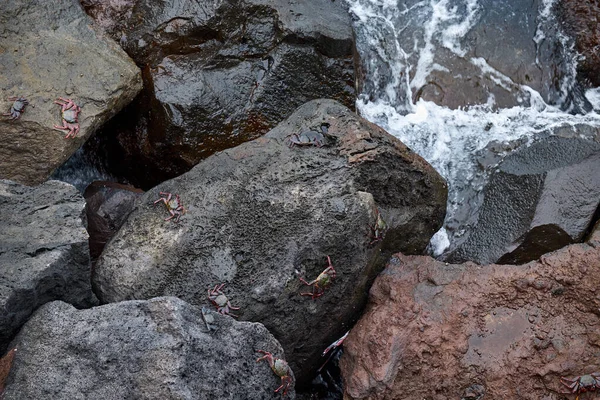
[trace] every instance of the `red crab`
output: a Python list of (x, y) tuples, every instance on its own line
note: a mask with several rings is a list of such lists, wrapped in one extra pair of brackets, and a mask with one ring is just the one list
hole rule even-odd
[(8, 100), (13, 102), (13, 103), (8, 113), (3, 113), (4, 116), (10, 116), (9, 120), (15, 120), (19, 119), (22, 113), (24, 113), (26, 105), (29, 105), (29, 101), (26, 98), (18, 96), (20, 97), (9, 97)]
[(289, 387), (293, 382), (293, 379), (291, 375), (291, 369), (288, 364), (285, 360), (273, 357), (272, 353), (262, 350), (256, 350), (259, 352), (265, 354), (265, 355), (257, 359), (257, 363), (262, 360), (266, 360), (274, 373), (281, 378), (281, 384), (274, 392), (276, 393), (283, 389), (282, 396), (284, 396), (287, 394)]
[(301, 293), (301, 295), (306, 296), (312, 296), (312, 300), (321, 297), (326, 289), (331, 285), (336, 277), (336, 272), (332, 264), (329, 256), (327, 256), (328, 262), (328, 266), (314, 281), (308, 282), (301, 277), (298, 278), (305, 284), (309, 286), (313, 286), (313, 293)]
[(60, 97), (53, 103), (60, 105), (61, 107), (62, 126), (56, 125), (53, 128), (57, 130), (68, 131), (64, 139), (71, 138), (75, 138), (79, 132), (80, 128), (78, 121), (78, 116), (81, 110), (81, 108), (77, 105), (70, 99), (65, 99)]
[(577, 394), (576, 400), (579, 398), (579, 394), (587, 392), (591, 392), (595, 391), (600, 390), (600, 372), (594, 372), (587, 375), (578, 376), (572, 379), (561, 377), (561, 383), (570, 389), (572, 394)]
[(378, 209), (376, 211), (376, 221), (374, 225), (370, 226), (371, 233), (370, 234), (371, 240), (369, 244), (372, 245), (377, 242), (382, 241), (388, 229), (388, 227), (386, 223), (382, 217)]
[(238, 316), (231, 313), (230, 314), (230, 310), (238, 310), (241, 308), (232, 306), (229, 300), (226, 296), (221, 290), (225, 284), (224, 283), (220, 285), (216, 285), (212, 290), (208, 289), (208, 298), (211, 302), (211, 303), (217, 307), (217, 312), (218, 312), (224, 315), (230, 315), (237, 318)]
[(167, 209), (171, 216), (164, 220), (167, 221), (172, 219), (176, 217), (175, 222), (179, 222), (181, 215), (185, 214), (186, 210), (183, 206), (182, 202), (179, 195), (175, 195), (173, 198), (173, 194), (168, 192), (159, 192), (159, 196), (167, 196), (165, 197), (161, 197), (153, 203), (156, 204), (162, 201)]

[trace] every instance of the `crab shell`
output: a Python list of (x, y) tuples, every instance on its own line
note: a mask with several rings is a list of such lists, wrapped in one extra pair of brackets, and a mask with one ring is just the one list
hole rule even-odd
[(219, 295), (213, 298), (212, 296), (209, 298), (213, 303), (219, 307), (223, 307), (227, 306), (229, 300), (228, 299), (224, 294), (219, 294)]
[(68, 123), (69, 123), (73, 124), (78, 122), (78, 113), (77, 111), (73, 109), (69, 109), (69, 110), (62, 111), (62, 118)]
[(271, 368), (274, 373), (278, 376), (281, 377), (288, 376), (290, 368), (288, 364), (285, 360), (276, 358), (273, 363), (272, 367)]

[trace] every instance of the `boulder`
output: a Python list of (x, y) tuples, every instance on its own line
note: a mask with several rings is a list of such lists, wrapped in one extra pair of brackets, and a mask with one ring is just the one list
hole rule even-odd
[(238, 0), (211, 2), (196, 2), (180, 0), (173, 2), (138, 0), (133, 7), (127, 2), (110, 2), (106, 4), (90, 4), (89, 9), (96, 19), (101, 21), (139, 65), (144, 65), (145, 92), (103, 132), (116, 149), (111, 152), (117, 169), (125, 162), (127, 180), (145, 189), (183, 173), (213, 153), (259, 137), (290, 115), (295, 109), (309, 100), (326, 97), (335, 99), (353, 109), (355, 100), (353, 58), (354, 44), (349, 16), (341, 2), (274, 0)]
[(106, 244), (119, 229), (122, 225), (132, 210), (136, 201), (144, 192), (131, 186), (105, 181), (96, 181), (89, 185), (84, 192), (84, 197), (86, 201), (86, 213), (88, 224), (87, 230), (90, 236), (89, 242), (90, 246), (90, 254), (93, 264), (100, 255)]
[[(13, 120), (5, 116), (0, 116), (0, 140), (3, 144), (0, 150), (0, 177), (31, 185), (45, 181), (53, 171), (73, 154), (92, 133), (133, 99), (141, 89), (142, 84), (139, 70), (122, 49), (108, 37), (92, 26), (92, 21), (85, 13), (77, 0), (34, 0), (25, 2), (8, 0), (0, 2), (0, 26), (7, 27), (0, 32), (0, 63), (4, 72), (0, 76), (0, 88), (4, 96), (0, 100), (0, 110), (4, 113), (9, 111), (13, 104), (7, 97), (25, 97), (29, 103), (20, 119)], [(52, 129), (54, 125), (63, 125), (60, 106), (53, 102), (60, 97), (72, 99), (82, 109), (79, 115), (80, 131), (74, 139), (65, 139), (66, 132)]]
[(72, 304), (77, 307), (88, 307), (96, 304), (97, 300), (91, 289), (91, 273), (87, 232), (85, 227), (84, 200), (73, 186), (57, 181), (49, 181), (33, 189), (10, 181), (0, 180), (0, 218), (2, 225), (0, 232), (0, 311), (0, 350), (2, 352), (21, 326), (38, 307), (48, 302), (59, 299)]
[(600, 32), (598, 29), (598, 22), (600, 19), (600, 3), (589, 1), (583, 2), (575, 0), (562, 0), (555, 3), (555, 7), (563, 30), (574, 39), (575, 44), (575, 48), (578, 53), (577, 71), (579, 80), (583, 81), (585, 86), (589, 86), (596, 87), (600, 86), (600, 55), (598, 51), (600, 44)]
[[(128, 399), (239, 399), (281, 399), (281, 394), (273, 392), (281, 383), (265, 361), (255, 362), (261, 355), (257, 350), (271, 351), (277, 357), (283, 357), (281, 346), (262, 324), (238, 321), (211, 311), (203, 312), (176, 298), (164, 297), (143, 301), (128, 301), (80, 311), (60, 301), (49, 303), (39, 309), (11, 344), (11, 348), (16, 348), (4, 395), (4, 400), (17, 399), (109, 399), (113, 400)], [(292, 386), (287, 396), (294, 400), (295, 394)]]
[[(423, 4), (415, 0), (403, 2), (402, 7), (383, 7), (387, 17), (379, 23), (373, 21), (372, 13), (381, 14), (381, 8), (364, 13), (364, 6), (355, 11), (361, 21), (357, 30), (358, 42), (369, 44), (361, 49), (360, 69), (366, 71), (357, 73), (359, 93), (366, 93), (370, 100), (388, 96), (392, 85), (397, 88), (391, 101), (409, 111), (412, 104), (421, 99), (454, 109), (486, 104), (494, 109), (518, 106), (538, 106), (542, 101), (572, 112), (590, 111), (592, 107), (585, 97), (581, 85), (575, 81), (573, 60), (577, 57), (571, 49), (572, 41), (563, 34), (553, 12), (546, 1), (479, 0), (457, 4), (450, 2)], [(375, 40), (383, 49), (370, 45)], [(412, 97), (403, 99), (409, 92)], [(375, 77), (365, 81), (366, 76)]]
[(489, 265), (484, 267), (471, 263), (456, 265), (440, 262), (428, 257), (395, 255), (371, 288), (369, 306), (344, 343), (344, 353), (340, 361), (345, 391), (344, 399), (484, 399), (507, 400), (518, 399), (563, 400), (568, 390), (561, 382), (561, 377), (573, 378), (600, 370), (598, 351), (600, 344), (600, 299), (595, 277), (600, 273), (600, 248), (584, 244), (576, 244), (542, 257), (539, 261), (519, 266), (509, 265)]
[(536, 140), (506, 156), (492, 174), (483, 192), (483, 200), (476, 204), (472, 201), (474, 216), (470, 231), (462, 238), (453, 242), (443, 259), (452, 262), (474, 261), (480, 264), (486, 264), (496, 262), (504, 264), (523, 263), (536, 259), (543, 254), (560, 248), (568, 244), (581, 241), (594, 221), (594, 214), (600, 203), (600, 129), (585, 125), (573, 127), (566, 126), (544, 133)]
[[(281, 343), (300, 383), (307, 383), (321, 363), (320, 355), (325, 347), (344, 334), (356, 319), (365, 301), (369, 285), (382, 268), (388, 253), (398, 250), (414, 254), (421, 254), (444, 219), (447, 191), (446, 184), (433, 168), (393, 137), (333, 100), (314, 100), (300, 107), (294, 114), (263, 137), (213, 155), (182, 176), (163, 183), (142, 196), (124, 225), (108, 244), (97, 263), (93, 280), (96, 292), (104, 303), (174, 294), (195, 305), (207, 304), (207, 290), (225, 282), (223, 290), (241, 319), (262, 322)], [(338, 275), (322, 297), (315, 299), (299, 295), (314, 290), (303, 285), (298, 277), (313, 280), (328, 266), (328, 256)], [(170, 216), (163, 203), (151, 204), (169, 194), (180, 196), (180, 203), (186, 210), (178, 222), (164, 220)], [(320, 141), (321, 146), (293, 145), (311, 139)], [(378, 209), (387, 225), (387, 231), (377, 222)]]

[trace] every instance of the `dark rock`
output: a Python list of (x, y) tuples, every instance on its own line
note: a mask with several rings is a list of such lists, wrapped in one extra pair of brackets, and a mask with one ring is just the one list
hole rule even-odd
[[(282, 344), (300, 384), (308, 383), (322, 361), (320, 355), (326, 346), (343, 335), (360, 314), (370, 283), (381, 269), (386, 255), (395, 250), (416, 254), (423, 253), (432, 235), (441, 225), (444, 216), (447, 193), (445, 182), (426, 162), (389, 134), (332, 100), (316, 100), (306, 104), (262, 138), (213, 155), (182, 176), (164, 183), (142, 196), (137, 207), (103, 252), (96, 265), (95, 288), (103, 302), (156, 297), (160, 295), (175, 295), (193, 304), (207, 304), (206, 291), (220, 283), (228, 283), (223, 289), (242, 319), (262, 322)], [(328, 255), (336, 269), (338, 277), (321, 298), (314, 300), (299, 295), (312, 289), (302, 285), (297, 276), (314, 279), (326, 268)], [(160, 192), (178, 193), (187, 212), (178, 223), (164, 221), (168, 214), (163, 205), (152, 206)], [(309, 130), (318, 130), (328, 126), (325, 146), (289, 146), (290, 136)], [(375, 225), (377, 208), (389, 226), (384, 241), (374, 242), (370, 226)]]
[[(92, 27), (92, 21), (84, 12), (76, 0), (34, 0), (25, 2), (10, 0), (0, 2), (0, 45), (0, 63), (4, 72), (0, 75), (0, 88), (4, 96), (0, 100), (0, 110), (8, 111), (12, 103), (6, 97), (15, 96), (25, 96), (30, 104), (20, 119), (11, 121), (4, 117), (0, 117), (0, 177), (31, 185), (45, 181), (53, 171), (73, 154), (92, 133), (133, 99), (141, 89), (141, 77), (138, 69), (122, 50), (109, 38)], [(82, 109), (79, 118), (81, 130), (75, 139), (64, 140), (65, 132), (53, 130), (53, 125), (62, 125), (60, 107), (52, 102), (59, 97), (72, 98)]]
[(600, 86), (600, 53), (598, 49), (600, 45), (600, 32), (598, 29), (598, 25), (600, 18), (600, 4), (596, 1), (559, 0), (555, 6), (559, 19), (565, 32), (575, 39), (575, 48), (579, 54), (577, 68), (579, 79), (583, 81), (586, 86), (591, 86), (596, 87)]
[[(78, 310), (62, 302), (53, 302), (42, 307), (26, 324), (10, 346), (17, 348), (4, 395), (4, 400), (17, 399), (134, 399), (280, 399), (281, 395), (273, 392), (280, 385), (280, 380), (271, 370), (266, 362), (255, 362), (262, 355), (256, 350), (266, 350), (281, 358), (283, 354), (281, 346), (261, 324), (237, 321), (210, 311), (207, 317), (212, 319), (210, 331), (204, 322), (202, 312), (177, 298), (165, 297), (144, 301), (131, 301), (97, 307), (87, 310)], [(291, 399), (295, 398), (293, 386), (287, 396)]]
[(560, 378), (586, 374), (600, 369), (598, 356), (600, 316), (597, 283), (593, 278), (600, 273), (600, 248), (582, 244), (576, 244), (544, 256), (540, 261), (519, 266), (507, 265), (490, 265), (482, 267), (472, 263), (449, 265), (429, 257), (396, 255), (372, 285), (368, 308), (344, 342), (344, 353), (340, 361), (345, 391), (344, 399), (473, 399), (511, 400), (516, 399), (564, 399), (567, 388), (561, 384)]
[(484, 189), (484, 199), (476, 212), (476, 220), (470, 232), (461, 240), (457, 240), (444, 256), (445, 260), (453, 262), (474, 261), (481, 264), (496, 262), (505, 263), (522, 263), (537, 259), (542, 254), (582, 240), (594, 219), (594, 214), (600, 203), (600, 130), (589, 126), (567, 126), (547, 133), (530, 145), (522, 147), (504, 158)]
[(86, 201), (86, 213), (88, 225), (87, 229), (90, 236), (89, 242), (90, 246), (90, 254), (93, 264), (100, 255), (106, 244), (119, 229), (122, 225), (134, 207), (135, 202), (143, 193), (143, 191), (128, 185), (119, 184), (114, 182), (96, 181), (89, 185), (84, 192), (84, 197)]
[(91, 290), (91, 274), (88, 241), (88, 235), (85, 228), (84, 200), (73, 186), (57, 181), (49, 181), (35, 188), (26, 187), (3, 179), (0, 183), (0, 218), (2, 225), (0, 232), (0, 323), (0, 351), (4, 350), (8, 342), (36, 308), (50, 301), (59, 299), (70, 303), (78, 307), (88, 307), (98, 302)]
[(94, 8), (99, 20), (110, 19), (112, 14), (125, 15), (115, 39), (124, 32), (122, 44), (127, 51), (144, 69), (145, 91), (136, 103), (104, 130), (114, 148), (112, 152), (119, 166), (125, 162), (127, 179), (145, 189), (185, 172), (211, 154), (259, 137), (291, 114), (295, 109), (309, 100), (326, 97), (336, 99), (352, 109), (355, 99), (353, 61), (354, 44), (349, 15), (340, 2), (273, 0), (260, 0), (213, 2), (155, 2), (140, 0), (131, 10), (125, 12), (118, 8), (119, 1), (101, 12)]

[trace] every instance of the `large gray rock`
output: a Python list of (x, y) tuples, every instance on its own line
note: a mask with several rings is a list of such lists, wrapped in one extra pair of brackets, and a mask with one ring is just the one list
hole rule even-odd
[[(389, 134), (332, 100), (316, 100), (306, 104), (262, 138), (213, 155), (182, 176), (162, 184), (143, 196), (125, 224), (106, 247), (96, 265), (94, 286), (102, 302), (149, 298), (161, 295), (175, 295), (193, 304), (205, 304), (207, 290), (219, 283), (228, 283), (223, 289), (242, 319), (263, 322), (282, 344), (300, 383), (305, 383), (321, 362), (320, 354), (326, 346), (344, 334), (358, 316), (371, 282), (384, 265), (385, 254), (397, 249), (410, 254), (423, 253), (431, 236), (441, 225), (445, 211), (447, 188), (443, 180), (431, 166)], [(321, 298), (314, 300), (299, 295), (310, 290), (299, 281), (298, 276), (313, 280), (326, 268), (328, 255), (336, 269), (338, 277)], [(162, 205), (153, 206), (152, 202), (159, 198), (159, 192), (178, 194), (187, 212), (178, 223), (163, 220), (169, 215)], [(310, 131), (317, 136), (325, 129), (324, 146), (288, 147), (292, 135)], [(389, 225), (384, 241), (374, 243), (370, 226), (375, 224), (377, 207)]]
[[(77, 0), (41, 0), (23, 1), (8, 0), (0, 2), (0, 60), (3, 72), (0, 76), (0, 110), (7, 113), (13, 103), (7, 97), (24, 95), (31, 103), (19, 120), (12, 121), (0, 116), (0, 177), (31, 185), (45, 181), (53, 171), (73, 154), (94, 131), (133, 99), (142, 88), (139, 70), (118, 45), (92, 26), (92, 21), (84, 12)], [(53, 130), (53, 125), (62, 125), (60, 107), (52, 102), (59, 97), (72, 98), (82, 109), (79, 118), (81, 130), (75, 139), (64, 140), (65, 132)]]
[[(261, 324), (237, 321), (210, 311), (204, 317), (201, 311), (176, 298), (165, 297), (144, 301), (133, 301), (107, 305), (86, 310), (78, 310), (62, 302), (53, 302), (42, 307), (30, 320), (11, 344), (11, 348), (17, 348), (6, 384), (4, 399), (70, 400), (75, 399), (154, 399), (158, 400), (203, 399), (280, 399), (281, 395), (273, 392), (280, 385), (280, 380), (271, 370), (266, 362), (255, 362), (261, 355), (257, 350), (271, 351), (276, 357), (283, 357), (281, 346)], [(295, 399), (294, 390), (292, 386), (287, 397)], [(204, 318), (213, 319), (207, 327)]]
[(446, 260), (456, 262), (471, 260), (481, 264), (495, 263), (524, 263), (536, 259), (543, 254), (584, 239), (600, 202), (600, 129), (582, 125), (575, 127), (567, 126), (550, 131), (528, 146), (523, 146), (503, 159), (484, 189), (482, 203), (475, 213), (476, 219), (470, 232), (461, 240), (457, 240), (445, 256)]
[[(355, 99), (353, 57), (354, 43), (349, 16), (342, 3), (318, 0), (295, 1), (289, 0), (225, 0), (206, 2), (183, 0), (164, 2), (141, 0), (135, 2), (86, 2), (92, 15), (108, 29), (138, 64), (149, 66), (144, 70), (145, 88), (143, 96), (105, 130), (108, 135), (116, 135), (115, 145), (124, 157), (118, 157), (118, 164), (126, 162), (128, 179), (138, 186), (148, 188), (183, 173), (213, 153), (259, 137), (290, 115), (299, 106), (312, 99), (333, 98), (353, 109)], [(112, 18), (120, 18), (119, 23), (106, 23)]]
[(47, 302), (59, 299), (70, 303), (78, 307), (88, 307), (98, 302), (91, 290), (91, 272), (87, 232), (85, 227), (84, 200), (73, 186), (57, 181), (49, 181), (35, 188), (26, 187), (6, 180), (0, 180), (0, 220), (2, 224), (0, 231), (0, 348), (1, 351), (35, 309)]

